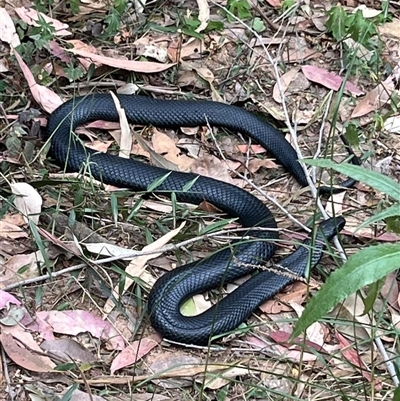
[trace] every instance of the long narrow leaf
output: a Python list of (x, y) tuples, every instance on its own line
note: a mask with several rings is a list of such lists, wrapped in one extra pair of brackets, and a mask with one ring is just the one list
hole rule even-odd
[(400, 185), (390, 178), (380, 173), (365, 169), (365, 168), (347, 163), (337, 164), (328, 159), (310, 160), (312, 159), (304, 159), (303, 162), (307, 164), (323, 168), (329, 168), (339, 172), (340, 173), (362, 182), (379, 191), (384, 193), (398, 201), (400, 198)]
[(385, 219), (389, 217), (395, 217), (400, 216), (400, 204), (396, 204), (372, 216), (359, 225), (356, 231), (356, 232), (362, 228), (374, 223)]
[(318, 293), (311, 299), (297, 323), (293, 334), (293, 338), (297, 336), (308, 327), (334, 308), (340, 302), (353, 293), (365, 286), (375, 282), (400, 267), (400, 244), (386, 244), (384, 245), (371, 246), (360, 251), (348, 259), (348, 261), (339, 269), (332, 273)]

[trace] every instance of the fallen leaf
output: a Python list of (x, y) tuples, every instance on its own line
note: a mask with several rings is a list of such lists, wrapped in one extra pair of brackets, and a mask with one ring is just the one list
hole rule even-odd
[(164, 158), (178, 166), (179, 170), (184, 172), (189, 170), (190, 166), (194, 163), (194, 159), (190, 158), (184, 154), (179, 154), (181, 153), (180, 149), (176, 146), (175, 141), (166, 134), (154, 129), (152, 137), (152, 143), (154, 151), (163, 156)]
[[(14, 326), (15, 329), (11, 330), (8, 328), (0, 333), (0, 341), (5, 351), (12, 361), (22, 368), (35, 372), (51, 372), (55, 366), (50, 359), (44, 356), (38, 355), (38, 352), (42, 352), (37, 345), (30, 333), (25, 332), (18, 326)], [(25, 347), (23, 347), (28, 345), (29, 349)]]
[(161, 72), (170, 68), (176, 64), (174, 63), (167, 63), (163, 64), (154, 62), (143, 61), (139, 61), (120, 59), (109, 57), (91, 53), (85, 50), (75, 49), (64, 49), (67, 51), (79, 56), (81, 56), (90, 60), (93, 62), (98, 63), (112, 67), (132, 71), (151, 74), (154, 73)]
[(200, 22), (199, 28), (198, 26), (195, 31), (199, 33), (203, 31), (207, 26), (210, 18), (210, 10), (209, 5), (207, 0), (197, 0), (198, 8), (198, 19)]
[(287, 73), (286, 73), (280, 77), (281, 87), (283, 93), (281, 94), (280, 89), (279, 91), (279, 86), (276, 82), (273, 88), (273, 98), (276, 102), (281, 103), (282, 103), (282, 94), (284, 94), (286, 90), (289, 86), (292, 81), (296, 76), (299, 71), (298, 67), (290, 69)]
[(120, 352), (116, 358), (112, 361), (110, 369), (111, 374), (113, 374), (118, 370), (131, 365), (137, 362), (146, 355), (162, 341), (162, 336), (155, 334), (150, 336), (142, 338), (133, 342), (127, 347)]
[(27, 24), (33, 26), (39, 26), (37, 21), (39, 20), (39, 15), (44, 19), (46, 23), (51, 24), (55, 30), (54, 35), (60, 37), (69, 36), (73, 34), (67, 30), (69, 24), (61, 23), (61, 22), (35, 10), (31, 8), (22, 7), (18, 7), (14, 9), (14, 10), (23, 21)]
[(0, 22), (1, 20), (0, 29), (0, 40), (10, 45), (14, 48), (20, 45), (20, 41), (18, 36), (13, 22), (10, 16), (5, 8), (0, 7)]
[(377, 27), (378, 31), (381, 36), (389, 37), (397, 39), (400, 39), (400, 18), (395, 18), (397, 19), (393, 19), (393, 21), (384, 23), (385, 24), (379, 25)]
[(17, 195), (14, 200), (14, 204), (17, 210), (23, 215), (27, 223), (30, 219), (37, 225), (39, 221), (39, 215), (41, 211), (41, 207), (43, 202), (41, 197), (37, 191), (29, 184), (21, 182), (21, 183), (10, 183), (11, 190), (14, 195)]
[[(325, 69), (317, 67), (310, 65), (305, 65), (301, 67), (303, 74), (311, 81), (315, 82), (328, 88), (337, 91), (339, 90), (342, 84), (343, 80), (340, 76), (334, 73), (330, 72)], [(359, 96), (365, 93), (359, 89), (353, 84), (347, 80), (345, 87), (345, 91), (355, 96)]]
[(62, 99), (51, 90), (44, 86), (37, 84), (31, 71), (29, 67), (25, 63), (18, 53), (19, 52), (14, 51), (15, 58), (17, 59), (18, 64), (26, 79), (33, 97), (43, 110), (49, 113), (51, 113), (59, 106), (63, 103)]
[[(40, 250), (29, 254), (14, 255), (3, 264), (2, 267), (3, 273), (0, 280), (0, 288), (3, 288), (7, 286), (27, 279), (36, 277), (41, 274), (40, 269), (43, 263), (43, 256)], [(19, 273), (20, 269), (23, 272)]]
[(20, 306), (21, 304), (21, 302), (15, 297), (7, 292), (0, 290), (0, 310), (9, 306), (9, 304), (12, 304)]
[(88, 332), (93, 336), (109, 342), (114, 350), (120, 350), (124, 348), (125, 344), (124, 340), (110, 323), (93, 314), (90, 312), (82, 310), (72, 310), (54, 311), (47, 311), (37, 312), (36, 315), (40, 321), (43, 321), (52, 328), (53, 331), (58, 333), (72, 335), (77, 335), (81, 333)]
[[(124, 288), (122, 291), (117, 284), (113, 290), (113, 297), (118, 300), (135, 281), (128, 276), (135, 277), (141, 277), (143, 280), (143, 275), (145, 272), (145, 267), (148, 260), (153, 259), (161, 255), (161, 252), (156, 252), (150, 254), (139, 256), (132, 260), (125, 270), (127, 274), (124, 284)], [(141, 250), (145, 252), (150, 251), (156, 251), (161, 248), (166, 244), (180, 232), (186, 223), (184, 221), (179, 227), (171, 231), (150, 244), (146, 246)], [(111, 312), (115, 306), (114, 298), (109, 298), (106, 303), (103, 309), (105, 314), (107, 314)], [(149, 279), (143, 281), (150, 284), (151, 280), (151, 275)]]
[(388, 102), (392, 93), (394, 89), (393, 75), (390, 75), (386, 80), (367, 93), (365, 97), (360, 101), (354, 109), (351, 115), (350, 119), (361, 117), (367, 114), (380, 108)]
[(28, 235), (24, 230), (17, 226), (13, 224), (3, 220), (1, 220), (0, 223), (0, 237), (9, 238), (11, 239), (26, 238), (28, 237)]
[(40, 348), (48, 353), (50, 357), (55, 356), (61, 359), (65, 362), (91, 363), (97, 360), (94, 354), (87, 349), (82, 345), (76, 341), (72, 339), (66, 338), (61, 338), (63, 339), (47, 340), (43, 341), (40, 345)]

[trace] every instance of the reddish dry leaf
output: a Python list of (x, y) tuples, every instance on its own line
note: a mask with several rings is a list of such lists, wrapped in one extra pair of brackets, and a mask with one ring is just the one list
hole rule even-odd
[[(354, 367), (358, 367), (363, 377), (370, 382), (372, 381), (372, 375), (368, 372), (368, 368), (366, 365), (361, 359), (358, 353), (355, 349), (350, 348), (350, 342), (343, 336), (340, 333), (336, 332), (335, 335), (339, 343), (341, 350), (342, 354)], [(375, 378), (374, 387), (377, 390), (381, 390), (382, 386), (381, 382)]]
[[(328, 71), (322, 68), (317, 67), (310, 65), (302, 66), (302, 71), (309, 81), (315, 82), (328, 88), (337, 91), (341, 87), (343, 80), (340, 76), (334, 73)], [(355, 85), (348, 81), (345, 87), (345, 91), (355, 96), (359, 96), (364, 94), (364, 92), (357, 88)]]
[(390, 75), (385, 81), (369, 92), (366, 95), (357, 105), (353, 111), (350, 118), (356, 118), (361, 117), (369, 113), (378, 109), (387, 103), (389, 99), (394, 88), (393, 75)]
[(0, 341), (5, 351), (12, 361), (22, 368), (35, 372), (51, 372), (54, 368), (49, 364), (45, 363), (44, 359), (35, 353), (27, 349), (22, 347), (23, 343), (14, 339), (13, 335), (6, 333), (4, 330), (0, 335)]
[(157, 130), (153, 129), (152, 142), (153, 148), (155, 152), (163, 156), (167, 160), (175, 164), (179, 169), (179, 171), (188, 171), (190, 167), (193, 163), (194, 159), (190, 158), (184, 154), (179, 154), (181, 153), (180, 149), (176, 146), (175, 141), (165, 134)]
[(28, 234), (25, 232), (19, 227), (13, 224), (3, 220), (1, 220), (0, 223), (0, 237), (14, 239), (23, 238), (27, 238)]
[(9, 304), (21, 305), (21, 302), (16, 298), (12, 295), (7, 292), (0, 290), (0, 309), (4, 309), (2, 308), (8, 307)]
[(393, 308), (398, 312), (400, 311), (400, 297), (399, 284), (397, 280), (397, 272), (392, 272), (387, 275), (384, 283), (381, 288), (380, 293), (387, 303), (387, 304)]
[[(0, 288), (3, 288), (7, 286), (30, 278), (37, 277), (40, 273), (38, 267), (43, 261), (43, 257), (40, 251), (39, 251), (28, 254), (14, 255), (3, 264), (2, 268), (3, 274), (0, 281)], [(18, 273), (18, 271), (23, 268), (23, 273)]]
[(21, 19), (27, 24), (33, 26), (38, 26), (37, 22), (39, 18), (39, 14), (46, 22), (51, 24), (55, 29), (55, 35), (60, 37), (65, 36), (69, 36), (73, 34), (65, 28), (69, 28), (68, 24), (61, 23), (61, 22), (55, 19), (51, 18), (46, 15), (42, 13), (38, 13), (36, 10), (29, 8), (23, 7), (15, 8), (15, 11)]
[(0, 40), (11, 45), (12, 47), (16, 47), (20, 45), (20, 41), (17, 34), (13, 21), (8, 13), (4, 7), (0, 7), (0, 22), (1, 20), (0, 29)]
[[(299, 70), (299, 68), (293, 68), (286, 73), (280, 77), (281, 86), (283, 94), (284, 94), (286, 90), (297, 74)], [(273, 89), (273, 98), (276, 102), (281, 103), (282, 103), (282, 99), (278, 84), (276, 82)]]
[(56, 356), (66, 362), (92, 363), (97, 360), (95, 355), (78, 342), (72, 339), (66, 338), (61, 339), (49, 340), (44, 341), (40, 344), (40, 348), (45, 351), (51, 356)]
[(55, 40), (51, 40), (49, 43), (49, 49), (51, 53), (52, 54), (63, 62), (67, 64), (71, 61), (71, 58), (67, 53), (64, 48), (61, 47), (59, 43)]
[(71, 335), (76, 335), (84, 332), (88, 332), (96, 338), (100, 338), (110, 343), (113, 349), (120, 350), (124, 348), (124, 340), (110, 323), (91, 313), (83, 310), (68, 310), (64, 311), (58, 311), (38, 312), (36, 316), (51, 326), (54, 332)]
[(268, 314), (272, 313), (274, 314), (291, 311), (293, 310), (289, 303), (302, 304), (307, 296), (308, 290), (308, 285), (302, 282), (298, 281), (289, 286), (285, 291), (287, 292), (278, 295), (273, 299), (268, 300), (259, 306), (259, 307), (263, 312)]
[(85, 50), (75, 49), (66, 49), (66, 51), (70, 52), (78, 56), (81, 56), (92, 61), (93, 63), (97, 63), (115, 68), (119, 68), (121, 69), (143, 73), (148, 73), (148, 74), (161, 72), (175, 65), (175, 63), (162, 64), (154, 62), (128, 60), (109, 57), (96, 54), (89, 52)]
[(269, 159), (253, 159), (249, 161), (248, 165), (248, 169), (251, 173), (255, 173), (262, 167), (269, 169), (275, 169), (279, 167), (273, 160)]
[(291, 334), (283, 331), (277, 331), (269, 334), (269, 337), (277, 343), (285, 346), (291, 349), (303, 350), (305, 346), (306, 347), (311, 348), (321, 353), (327, 353), (322, 346), (313, 342), (308, 340), (304, 340), (303, 338), (299, 337), (291, 340)]
[(146, 355), (162, 341), (162, 336), (155, 334), (148, 337), (143, 338), (134, 342), (120, 352), (118, 356), (113, 360), (110, 369), (112, 375), (118, 370), (135, 363)]
[(246, 154), (247, 154), (249, 150), (250, 155), (251, 154), (256, 154), (265, 153), (266, 151), (267, 150), (260, 145), (255, 144), (250, 146), (250, 152), (249, 149), (249, 145), (237, 145), (237, 148), (241, 153)]
[(229, 169), (235, 169), (239, 167), (240, 163), (233, 162), (228, 165), (228, 161), (222, 161), (216, 157), (212, 155), (205, 154), (196, 160), (195, 160), (191, 167), (191, 170), (193, 173), (209, 177), (222, 181), (230, 183), (235, 183), (230, 175)]
[(63, 103), (60, 97), (51, 90), (44, 86), (40, 85), (36, 83), (33, 75), (31, 72), (30, 67), (28, 67), (17, 52), (15, 50), (14, 54), (28, 84), (34, 99), (40, 105), (42, 109), (49, 113), (51, 113), (59, 106)]

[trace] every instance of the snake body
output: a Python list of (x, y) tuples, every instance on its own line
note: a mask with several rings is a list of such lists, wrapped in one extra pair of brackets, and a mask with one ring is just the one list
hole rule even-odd
[[(252, 240), (234, 242), (229, 249), (223, 249), (202, 260), (179, 267), (163, 275), (155, 284), (149, 295), (148, 310), (152, 326), (165, 337), (175, 341), (202, 345), (207, 343), (212, 337), (232, 330), (249, 317), (259, 304), (271, 297), (294, 279), (296, 275), (303, 276), (309, 263), (311, 240), (306, 241), (291, 255), (279, 262), (279, 266), (285, 271), (281, 274), (265, 271), (257, 274), (207, 311), (195, 317), (184, 317), (180, 311), (181, 304), (193, 295), (214, 288), (254, 271), (255, 267), (263, 265), (271, 258), (275, 250), (274, 242), (278, 239), (277, 225), (269, 209), (258, 199), (246, 191), (226, 183), (194, 174), (167, 170), (130, 159), (124, 159), (105, 153), (99, 153), (87, 148), (72, 134), (78, 125), (95, 120), (120, 121), (112, 97), (108, 94), (96, 94), (83, 97), (76, 97), (58, 107), (49, 117), (45, 138), (51, 140), (50, 154), (68, 171), (80, 171), (85, 167), (93, 177), (107, 184), (143, 191), (155, 182), (160, 182), (154, 192), (165, 193), (175, 192), (178, 201), (196, 204), (207, 201), (231, 216), (236, 217), (244, 228), (248, 228), (244, 235)], [(279, 131), (251, 113), (237, 107), (211, 101), (163, 100), (139, 96), (117, 95), (130, 123), (168, 128), (191, 127), (206, 125), (222, 127), (248, 135), (272, 154), (302, 186), (308, 185), (305, 174), (297, 159), (296, 152)], [(344, 219), (339, 217), (320, 224), (311, 256), (311, 267), (321, 259), (324, 238), (330, 239), (339, 232), (344, 225)]]

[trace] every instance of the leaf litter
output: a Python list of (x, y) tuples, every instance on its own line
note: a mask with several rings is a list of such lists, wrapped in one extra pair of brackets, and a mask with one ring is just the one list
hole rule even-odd
[[(90, 45), (87, 41), (72, 40), (62, 43), (51, 41), (50, 51), (60, 62), (67, 63), (77, 59), (85, 71), (110, 67), (144, 74), (145, 80), (149, 79), (152, 88), (161, 88), (159, 93), (168, 93), (168, 86), (153, 77), (158, 73), (167, 73), (179, 64), (177, 81), (178, 91), (190, 89), (209, 90), (209, 98), (216, 100), (248, 99), (247, 93), (252, 93), (250, 97), (279, 120), (284, 121), (281, 102), (285, 100), (296, 106), (292, 111), (292, 119), (308, 130), (299, 138), (303, 149), (314, 141), (310, 128), (315, 121), (319, 121), (320, 112), (317, 107), (328, 90), (339, 91), (344, 76), (332, 71), (331, 66), (324, 58), (330, 51), (314, 45), (308, 37), (294, 38), (289, 30), (286, 38), (263, 37), (264, 44), (269, 47), (286, 46), (286, 51), (275, 51), (276, 60), (286, 64), (286, 74), (282, 75), (283, 94), (275, 84), (271, 97), (263, 93), (257, 94), (251, 84), (259, 81), (260, 76), (271, 76), (258, 41), (253, 41), (251, 46), (255, 51), (246, 59), (235, 58), (240, 39), (246, 35), (242, 26), (238, 25), (210, 35), (211, 40), (172, 34), (167, 31), (158, 36), (146, 34), (133, 43), (142, 60), (129, 60), (121, 52)], [(161, 340), (151, 331), (135, 341), (127, 341), (103, 315), (109, 305), (110, 300), (97, 311), (80, 309), (57, 311), (48, 303), (42, 311), (30, 314), (24, 310), (25, 327), (40, 337), (49, 349), (62, 352), (73, 361), (80, 362), (79, 349), (84, 353), (81, 343), (71, 338), (61, 340), (56, 337), (61, 334), (81, 340), (82, 333), (89, 333), (94, 338), (103, 340), (109, 349), (120, 351), (110, 364), (111, 374), (128, 366), (136, 366), (139, 361), (165, 360), (161, 368), (150, 362), (151, 372), (139, 377), (149, 379), (158, 372), (167, 372), (162, 382), (153, 380), (155, 384), (179, 389), (193, 384), (192, 376), (197, 376), (196, 381), (215, 391), (229, 384), (232, 377), (248, 377), (250, 364), (235, 368), (235, 361), (229, 362), (227, 377), (201, 378), (204, 368), (202, 359), (197, 357), (191, 360), (195, 367), (185, 368), (188, 353), (183, 351), (182, 357), (158, 346)], [(243, 171), (259, 182), (264, 183), (267, 169), (276, 169), (275, 161), (265, 158), (264, 149), (234, 140), (234, 147), (238, 153), (234, 157), (223, 160), (219, 150), (214, 148), (207, 130), (196, 129), (182, 130), (187, 139), (200, 133), (201, 139), (189, 143), (195, 150), (191, 152), (179, 143), (183, 136), (153, 129), (150, 133), (152, 140), (130, 145), (132, 138), (125, 126), (121, 134), (111, 133), (117, 143), (131, 154), (141, 155), (155, 163), (172, 163), (178, 170), (199, 172), (244, 187), (248, 182), (234, 177), (234, 171)], [(289, 340), (292, 327), (279, 322), (279, 316), (287, 312), (293, 318), (293, 309), (301, 313), (299, 306), (307, 296), (309, 288), (299, 282), (280, 298), (281, 302), (274, 300), (261, 307), (262, 319), (274, 320), (274, 329), (269, 331), (269, 338), (279, 342), (272, 355), (296, 362), (315, 361), (315, 355), (293, 347)], [(374, 111), (386, 107), (391, 95), (396, 91), (396, 68), (386, 79), (372, 83), (363, 81), (346, 82), (344, 98), (354, 103), (351, 107), (344, 106), (340, 113), (353, 119), (364, 117), (362, 124), (366, 125)], [(2, 329), (1, 341), (9, 357), (16, 365), (33, 372), (49, 372), (55, 363), (34, 353), (36, 341), (25, 329), (15, 327), (14, 335)], [(397, 234), (386, 232), (377, 233), (373, 230), (355, 231), (362, 219), (358, 209), (361, 204), (375, 209), (381, 200), (371, 201), (375, 194), (359, 185), (357, 191), (367, 194), (355, 201), (347, 195), (334, 199), (330, 211), (350, 214), (344, 235), (350, 238), (357, 235), (359, 240), (397, 241)], [(41, 251), (12, 255), (17, 246), (7, 244), (8, 254), (2, 266), (2, 287), (37, 276), (44, 262)], [(33, 98), (42, 110), (52, 112), (63, 101), (50, 86), (44, 85), (18, 53), (14, 52), (19, 68), (29, 87)], [(15, 207), (21, 212), (17, 216), (31, 216), (36, 224), (40, 224), (36, 217), (42, 212), (41, 191), (27, 186), (30, 181), (13, 184), (16, 192), (21, 183), (31, 189), (22, 193), (24, 201)], [(56, 27), (55, 36), (71, 35), (73, 24), (66, 24), (31, 9), (16, 7), (15, 11), (20, 19), (32, 27), (38, 27), (39, 15)], [(235, 85), (223, 87), (226, 92), (221, 96), (220, 84), (224, 81), (218, 71), (239, 61), (254, 68), (250, 84), (245, 75), (238, 75)], [(371, 383), (372, 377), (366, 372), (371, 362), (356, 353), (351, 344), (337, 331), (336, 339), (345, 357)], [(0, 237), (15, 242), (32, 234), (25, 222), (10, 222), (10, 213), (0, 219)], [(320, 31), (324, 30), (326, 21), (314, 8), (300, 18), (288, 17), (289, 28), (311, 29), (314, 25)], [(210, 3), (198, 0), (197, 4), (199, 25), (194, 32), (203, 32), (216, 15)], [(380, 34), (391, 39), (387, 44), (392, 52), (397, 47), (399, 19), (378, 26)], [(306, 345), (315, 349), (313, 342), (332, 350), (324, 325), (309, 335)], [(154, 273), (148, 271), (146, 259), (135, 265), (131, 273), (148, 284), (154, 281)], [(86, 2), (81, 5), (80, 10), (70, 21), (78, 21), (98, 9), (104, 14), (104, 4)], [(248, 347), (257, 342), (259, 349), (272, 346), (264, 332), (255, 331), (261, 338), (247, 336), (241, 338)], [(15, 25), (11, 22), (0, 29), (2, 40), (16, 48)], [(398, 325), (398, 287), (390, 292), (392, 320)], [(149, 222), (157, 221), (157, 213), (167, 213), (164, 205), (154, 202), (150, 212), (144, 217)], [(67, 74), (56, 65), (47, 65), (45, 70), (56, 79), (67, 78)], [(278, 197), (285, 196), (293, 185), (286, 182), (272, 187)], [(89, 146), (99, 151), (107, 151), (111, 145), (111, 140), (97, 140)], [(67, 250), (69, 245), (42, 230), (38, 231), (55, 245)], [(128, 241), (124, 238), (116, 236), (113, 241), (122, 255)], [(123, 286), (115, 287), (113, 291), (118, 300), (131, 283), (126, 280)], [(130, 38), (129, 33), (122, 31), (115, 36), (115, 43), (119, 45)], [(287, 204), (288, 212), (296, 214), (309, 205)], [(389, 133), (397, 133), (395, 116), (384, 125)], [(348, 320), (361, 314), (350, 309), (355, 301), (350, 300)], [(220, 372), (221, 366), (217, 368), (208, 362), (207, 373)], [(93, 253), (101, 255), (100, 247), (104, 249), (108, 244), (98, 244)], [(109, 129), (108, 123), (96, 122), (90, 125)], [(81, 245), (72, 253), (83, 258)], [(110, 230), (113, 225), (104, 223), (100, 230)], [(7, 297), (9, 303), (17, 304), (20, 299)], [(279, 7), (281, 2), (269, 1), (270, 6)], [(375, 380), (376, 389), (380, 390), (382, 384)], [(272, 382), (264, 376), (265, 382), (273, 388)], [(214, 217), (209, 217), (211, 221), (205, 221), (204, 225), (212, 224)], [(369, 16), (374, 10), (362, 9)], [(391, 165), (398, 160), (398, 155), (394, 155)], [(2, 15), (7, 19), (8, 13), (1, 9)], [(146, 13), (145, 3), (139, 13)], [(389, 296), (387, 290), (381, 289), (384, 296)], [(355, 209), (359, 213), (355, 217), (351, 216)], [(206, 149), (215, 149), (213, 156)], [(199, 62), (200, 56), (209, 60)], [(240, 362), (248, 363), (242, 355)], [(363, 143), (364, 150), (368, 150), (367, 143)], [(388, 174), (396, 174), (390, 167)], [(176, 377), (174, 383), (167, 377)], [(134, 237), (129, 230), (125, 235)], [(167, 255), (166, 260), (176, 262)], [(87, 89), (82, 85), (81, 90), (85, 93)], [(87, 393), (80, 393), (81, 400)], [(316, 99), (316, 103), (304, 99)], [(307, 64), (299, 67), (298, 62)]]

